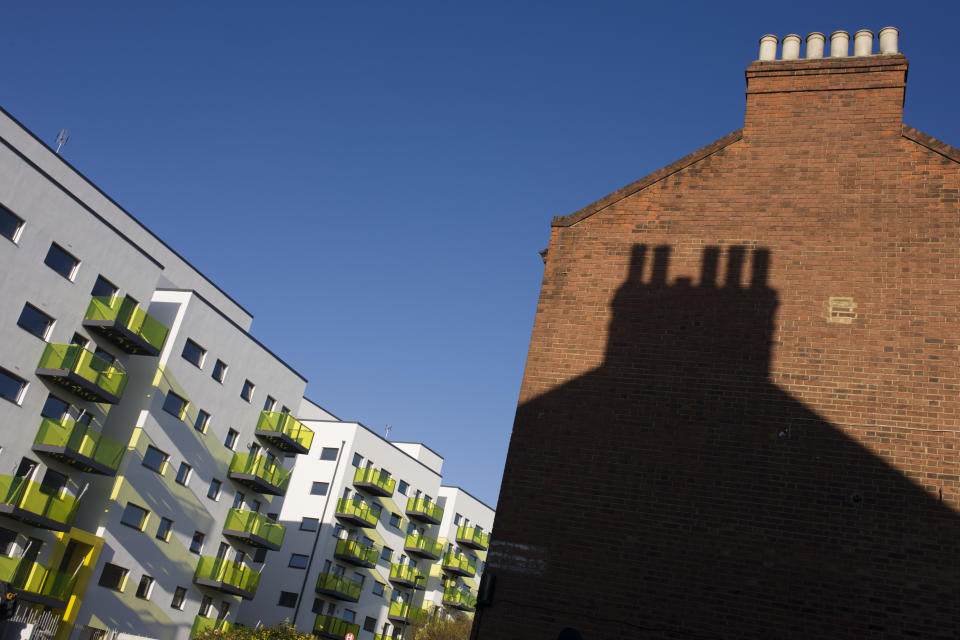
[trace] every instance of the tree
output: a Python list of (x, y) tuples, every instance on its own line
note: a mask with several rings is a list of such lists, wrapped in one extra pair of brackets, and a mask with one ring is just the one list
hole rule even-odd
[(301, 632), (288, 621), (273, 626), (256, 628), (233, 624), (230, 628), (222, 630), (211, 628), (203, 631), (194, 636), (195, 640), (315, 640), (312, 634)]
[(472, 618), (462, 614), (458, 614), (451, 618), (433, 618), (424, 625), (416, 627), (410, 637), (414, 640), (469, 640), (472, 624)]

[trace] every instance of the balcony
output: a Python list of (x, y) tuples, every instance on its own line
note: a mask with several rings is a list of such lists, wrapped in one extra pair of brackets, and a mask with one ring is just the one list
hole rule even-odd
[(456, 541), (460, 544), (464, 546), (479, 550), (486, 550), (489, 545), (489, 534), (485, 533), (481, 530), (475, 527), (467, 527), (461, 526), (457, 528)]
[(77, 580), (76, 575), (52, 570), (38, 563), (24, 561), (19, 558), (11, 558), (0, 556), (0, 579), (11, 584), (23, 600), (58, 609), (65, 609), (72, 593)]
[(313, 632), (321, 637), (337, 640), (343, 640), (348, 633), (352, 634), (355, 639), (360, 631), (360, 625), (327, 615), (317, 615), (315, 622)]
[(256, 435), (267, 441), (277, 448), (289, 453), (305, 454), (309, 452), (314, 436), (314, 432), (288, 413), (263, 411), (260, 415), (255, 431)]
[(120, 367), (109, 362), (78, 345), (48, 343), (38, 365), (36, 374), (67, 389), (78, 396), (88, 401), (115, 404), (120, 401), (127, 382), (127, 375)]
[(256, 593), (260, 578), (260, 573), (241, 564), (226, 559), (207, 556), (201, 556), (194, 575), (194, 581), (197, 585), (215, 588), (225, 593), (238, 595), (245, 599), (252, 599)]
[(190, 632), (190, 638), (194, 638), (206, 631), (228, 632), (240, 625), (226, 621), (214, 618), (199, 616), (196, 616)]
[(403, 587), (419, 589), (425, 589), (427, 578), (424, 573), (417, 569), (414, 565), (392, 564), (390, 572), (389, 580), (396, 585)]
[(0, 514), (45, 529), (65, 532), (70, 530), (80, 502), (77, 498), (67, 494), (61, 489), (47, 487), (23, 477), (0, 475)]
[(373, 495), (387, 497), (392, 496), (397, 482), (386, 473), (371, 467), (369, 468), (358, 468), (355, 473), (353, 483), (356, 488), (361, 489)]
[(115, 297), (93, 297), (87, 310), (82, 325), (102, 335), (129, 354), (157, 356), (162, 349), (168, 333), (168, 328), (140, 308), (132, 299)]
[(469, 577), (475, 575), (476, 571), (476, 561), (468, 556), (464, 555), (459, 555), (449, 552), (443, 557), (442, 564), (443, 570), (459, 575)]
[(419, 534), (414, 533), (407, 536), (404, 543), (404, 548), (408, 553), (432, 560), (438, 560), (442, 554), (442, 544), (432, 538)]
[(444, 592), (442, 601), (444, 605), (459, 609), (465, 611), (473, 611), (476, 607), (476, 597), (467, 591), (462, 590), (454, 587), (447, 587)]
[(440, 524), (443, 514), (443, 509), (425, 498), (410, 498), (407, 503), (406, 512), (409, 517), (432, 524)]
[(346, 498), (342, 498), (338, 500), (335, 515), (337, 518), (347, 523), (362, 527), (369, 528), (376, 527), (381, 511), (381, 507), (373, 504), (369, 504), (359, 500)]
[(376, 565), (379, 554), (378, 550), (374, 547), (365, 545), (353, 540), (346, 540), (342, 539), (337, 542), (334, 554), (335, 558), (348, 562), (354, 565), (371, 568)]
[(256, 512), (233, 508), (228, 512), (223, 531), (224, 535), (230, 536), (244, 541), (255, 546), (275, 551), (281, 548), (285, 535), (286, 527), (266, 516)]
[(387, 615), (390, 619), (406, 623), (419, 624), (424, 624), (428, 617), (428, 610), (414, 606), (408, 603), (398, 602), (392, 602)]
[(123, 444), (99, 433), (88, 425), (65, 419), (59, 421), (45, 418), (41, 423), (32, 448), (36, 452), (49, 455), (82, 471), (111, 476), (115, 475), (126, 448)]
[(323, 595), (328, 595), (338, 599), (353, 602), (357, 602), (360, 596), (362, 587), (361, 583), (341, 575), (329, 573), (320, 573), (315, 588), (316, 593)]
[(229, 467), (229, 477), (234, 480), (260, 493), (274, 495), (283, 495), (286, 491), (290, 477), (290, 472), (283, 468), (279, 463), (271, 461), (266, 457), (249, 453), (238, 453), (234, 454)]

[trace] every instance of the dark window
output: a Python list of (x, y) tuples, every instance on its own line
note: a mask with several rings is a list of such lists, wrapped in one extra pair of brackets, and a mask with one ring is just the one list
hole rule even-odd
[(288, 414), (291, 412), (290, 408), (286, 406), (283, 406), (281, 410), (281, 413)]
[(102, 275), (98, 275), (95, 284), (91, 291), (91, 295), (97, 297), (114, 297), (118, 294), (118, 289), (114, 284), (107, 280)]
[(387, 547), (383, 547), (380, 555), (381, 559), (385, 560), (389, 562), (392, 558), (393, 550)]
[(357, 467), (359, 468), (362, 464), (363, 460), (363, 458), (359, 453), (355, 453), (353, 457), (352, 466)]
[(177, 483), (182, 485), (187, 486), (189, 482), (190, 478), (192, 474), (192, 467), (188, 463), (182, 462), (179, 467), (176, 479)]
[(303, 569), (307, 566), (309, 558), (307, 555), (293, 553), (288, 564), (289, 567), (299, 569)]
[(239, 434), (235, 429), (229, 429), (226, 438), (224, 442), (224, 446), (230, 450), (234, 450)]
[(168, 391), (164, 400), (163, 406), (163, 410), (182, 420), (188, 404), (188, 401), (172, 391)]
[(365, 619), (363, 627), (365, 631), (374, 632), (376, 629), (376, 624), (377, 620), (375, 618), (367, 616)]
[(44, 260), (45, 264), (65, 278), (72, 281), (76, 271), (79, 261), (72, 255), (55, 243), (52, 243)]
[(116, 358), (111, 354), (100, 347), (97, 347), (94, 352), (96, 356), (111, 364), (116, 364)]
[(47, 418), (54, 420), (61, 420), (66, 414), (69, 407), (68, 403), (55, 396), (50, 394), (45, 402), (41, 412), (41, 416)]
[(281, 591), (278, 603), (278, 606), (290, 608), (294, 608), (296, 606), (298, 595), (296, 592)]
[(0, 397), (16, 404), (19, 404), (24, 390), (26, 386), (26, 381), (19, 377), (4, 369), (0, 368)]
[(384, 593), (385, 585), (381, 583), (375, 581), (372, 590), (373, 594), (381, 597)]
[(265, 561), (267, 553), (267, 549), (260, 547), (262, 548), (257, 548), (254, 552), (253, 561), (257, 563), (262, 563)]
[(136, 597), (145, 600), (149, 600), (152, 590), (154, 582), (154, 578), (147, 575), (143, 575), (138, 586), (136, 593)]
[(128, 571), (127, 569), (111, 563), (106, 563), (101, 574), (98, 584), (104, 587), (118, 591), (122, 591)]
[(9, 557), (13, 555), (18, 534), (14, 531), (0, 526), (0, 555), (8, 556)]
[(86, 348), (89, 343), (89, 341), (86, 337), (79, 333), (75, 332), (71, 340), (71, 344), (74, 344)]
[(311, 494), (321, 496), (327, 495), (329, 487), (329, 483), (316, 481), (312, 483)]
[(198, 611), (198, 615), (205, 617), (209, 617), (211, 610), (213, 602), (212, 598), (209, 596), (203, 596), (200, 607)]
[(406, 495), (409, 488), (409, 484), (406, 482), (402, 480), (400, 480), (398, 484), (398, 490), (400, 494)]
[(156, 534), (156, 538), (165, 542), (169, 540), (170, 534), (172, 530), (173, 521), (171, 519), (163, 517), (160, 521)]
[(185, 602), (187, 592), (186, 588), (181, 586), (177, 586), (174, 593), (171, 603), (171, 607), (175, 609), (182, 610)]
[(0, 205), (0, 234), (12, 241), (16, 242), (24, 221), (18, 216), (14, 214), (4, 206)]
[(348, 609), (344, 609), (342, 613), (343, 619), (350, 623), (354, 623), (356, 616), (356, 612), (352, 610)]
[(222, 361), (218, 359), (214, 365), (212, 373), (212, 377), (219, 382), (222, 383), (225, 377), (228, 365)]
[(189, 339), (187, 339), (182, 352), (182, 357), (199, 368), (202, 368), (203, 362), (206, 354), (206, 350), (196, 343)]
[(300, 526), (300, 530), (307, 531), (317, 531), (319, 524), (319, 519), (311, 517), (304, 517), (301, 522)]
[(194, 426), (195, 430), (201, 433), (205, 433), (210, 416), (210, 414), (203, 410), (199, 410), (195, 422)]
[(339, 452), (338, 448), (323, 447), (321, 451), (320, 458), (322, 460), (328, 460), (335, 461)]
[(311, 611), (316, 614), (323, 614), (324, 605), (324, 601), (319, 598), (314, 598), (313, 605)]
[(255, 386), (251, 381), (245, 379), (241, 392), (241, 398), (249, 402), (252, 398)]
[(268, 395), (265, 401), (263, 408), (264, 411), (273, 411), (276, 404), (276, 399)]
[(68, 477), (65, 475), (48, 468), (45, 472), (40, 484), (40, 492), (49, 495), (59, 495), (64, 489), (67, 483)]
[(54, 322), (53, 318), (38, 309), (27, 302), (23, 308), (17, 322), (18, 326), (41, 339), (46, 340), (48, 333)]
[(222, 483), (216, 479), (212, 479), (208, 490), (207, 497), (215, 501), (219, 499)]
[(121, 518), (121, 523), (125, 525), (142, 531), (149, 513), (149, 511), (132, 503), (127, 503)]
[(390, 519), (389, 521), (391, 526), (399, 529), (401, 525), (401, 516), (395, 513), (391, 513)]
[(267, 517), (275, 522), (278, 521), (279, 514), (277, 513), (267, 513)]
[(237, 509), (241, 509), (243, 505), (245, 498), (245, 494), (239, 491), (236, 491), (233, 503), (232, 508)]
[(205, 535), (197, 530), (193, 535), (189, 549), (191, 553), (200, 554), (202, 551)]
[(150, 445), (148, 445), (142, 461), (143, 466), (144, 466), (162, 474), (168, 457), (168, 455)]

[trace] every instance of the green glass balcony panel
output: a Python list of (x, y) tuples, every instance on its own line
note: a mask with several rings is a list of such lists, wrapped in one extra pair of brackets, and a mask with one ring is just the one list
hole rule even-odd
[(456, 538), (457, 542), (464, 546), (480, 550), (486, 550), (489, 545), (489, 535), (476, 527), (469, 527), (461, 526), (457, 528)]
[(337, 542), (334, 554), (336, 558), (347, 561), (355, 565), (367, 567), (375, 567), (380, 553), (376, 547), (364, 545), (354, 540), (341, 539)]
[(374, 634), (373, 640), (402, 640), (402, 637), (397, 635), (381, 634)]
[(266, 440), (278, 448), (287, 452), (305, 454), (309, 452), (314, 436), (314, 432), (288, 413), (268, 411), (262, 411), (255, 431), (256, 435)]
[(444, 590), (443, 599), (443, 604), (466, 611), (471, 611), (475, 609), (476, 605), (476, 596), (464, 590), (459, 589), (455, 587), (448, 587)]
[(381, 507), (378, 505), (367, 503), (360, 500), (348, 498), (342, 498), (337, 501), (336, 517), (361, 527), (371, 528), (376, 526), (381, 512)]
[(43, 528), (56, 531), (69, 531), (81, 501), (60, 489), (52, 489), (23, 477), (0, 475), (0, 514)]
[(476, 561), (465, 555), (459, 555), (449, 552), (443, 556), (442, 563), (442, 568), (447, 571), (465, 576), (473, 576), (476, 572)]
[(404, 544), (405, 550), (409, 553), (434, 560), (440, 559), (442, 552), (442, 544), (436, 540), (421, 534), (414, 533), (407, 535)]
[(285, 536), (286, 527), (263, 514), (247, 510), (232, 508), (228, 513), (224, 526), (223, 534), (243, 540), (252, 545), (272, 550), (280, 550)]
[(365, 490), (376, 495), (388, 497), (393, 495), (396, 484), (396, 481), (383, 471), (371, 467), (369, 468), (358, 468), (354, 475), (354, 485), (358, 488)]
[(391, 565), (389, 580), (392, 582), (404, 586), (413, 587), (419, 589), (425, 589), (427, 578), (425, 574), (413, 565), (407, 564), (399, 564), (395, 563)]
[(360, 630), (359, 624), (352, 623), (342, 619), (327, 615), (317, 615), (313, 629), (316, 634), (322, 637), (338, 640), (343, 640), (348, 633), (353, 634), (354, 638), (358, 637)]
[(196, 616), (190, 632), (190, 638), (194, 638), (207, 631), (228, 632), (240, 625), (223, 620), (198, 615)]
[(38, 375), (66, 388), (80, 397), (93, 402), (118, 403), (123, 395), (128, 376), (118, 365), (109, 362), (78, 345), (49, 343), (44, 350), (36, 371)]
[(406, 510), (407, 515), (413, 518), (433, 524), (439, 524), (442, 519), (444, 510), (433, 502), (422, 497), (419, 498), (413, 497), (408, 499)]
[(424, 624), (428, 617), (428, 610), (406, 603), (396, 601), (391, 603), (388, 614), (390, 618), (401, 620), (411, 623), (420, 624)]
[(234, 454), (229, 467), (229, 474), (232, 479), (261, 493), (273, 495), (283, 495), (286, 491), (290, 478), (291, 472), (285, 469), (277, 462), (273, 462), (264, 456), (239, 452)]
[(91, 300), (83, 321), (84, 326), (103, 335), (125, 351), (135, 355), (159, 356), (169, 331), (167, 327), (141, 309), (136, 302), (129, 298), (95, 296)]
[(253, 598), (257, 590), (261, 573), (239, 563), (222, 558), (206, 556), (201, 556), (194, 575), (194, 582), (199, 585), (215, 588), (221, 591), (249, 599)]
[(114, 476), (118, 468), (126, 448), (123, 444), (105, 436), (87, 425), (66, 419), (56, 420), (43, 418), (32, 448), (37, 452), (47, 454), (83, 471)]
[(316, 584), (315, 591), (319, 594), (325, 594), (343, 600), (354, 602), (358, 601), (361, 593), (362, 584), (345, 576), (331, 573), (320, 573)]
[(52, 570), (38, 563), (25, 561), (18, 558), (9, 558), (3, 557), (0, 561), (0, 578), (8, 582), (19, 592), (22, 599), (39, 604), (59, 609), (64, 609), (76, 585), (77, 577), (73, 574)]

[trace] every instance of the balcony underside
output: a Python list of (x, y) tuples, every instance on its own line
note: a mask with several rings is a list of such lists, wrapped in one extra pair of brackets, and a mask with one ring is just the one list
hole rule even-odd
[(38, 453), (45, 454), (82, 471), (108, 476), (116, 476), (116, 469), (67, 447), (56, 445), (38, 443), (34, 443), (31, 448)]
[(431, 560), (436, 560), (440, 559), (441, 555), (440, 553), (435, 554), (428, 550), (413, 546), (405, 546), (404, 548), (407, 553)]
[(417, 520), (422, 522), (436, 525), (440, 524), (440, 520), (436, 518), (429, 514), (422, 512), (418, 511), (414, 511), (408, 510), (406, 513), (409, 517)]
[(15, 505), (0, 503), (0, 515), (6, 516), (13, 519), (41, 528), (54, 531), (66, 532), (71, 529), (71, 525), (66, 524), (39, 514), (32, 512)]
[(44, 378), (53, 383), (65, 388), (76, 395), (91, 402), (116, 404), (120, 401), (120, 397), (113, 395), (90, 381), (69, 369), (58, 369), (38, 367), (36, 371), (37, 375)]
[(309, 452), (309, 449), (300, 444), (298, 441), (286, 434), (278, 431), (256, 429), (255, 435), (266, 441), (276, 448), (288, 453), (305, 454)]
[(255, 596), (255, 591), (251, 592), (231, 584), (210, 578), (204, 578), (194, 577), (194, 583), (200, 586), (208, 587), (216, 589), (222, 592), (234, 595), (238, 595), (244, 599), (251, 599)]
[(372, 482), (358, 481), (354, 481), (354, 486), (358, 489), (362, 490), (372, 495), (383, 497), (390, 497), (392, 494), (388, 492), (382, 487)]
[(372, 528), (377, 526), (357, 515), (353, 514), (337, 512), (334, 516), (343, 522), (356, 526), (367, 528)]
[(321, 586), (317, 586), (314, 591), (320, 595), (326, 595), (347, 602), (356, 602), (360, 599), (334, 589), (325, 588)]
[(274, 485), (254, 474), (230, 471), (228, 476), (235, 481), (256, 491), (263, 494), (282, 496), (284, 492), (281, 488)]
[(129, 354), (155, 356), (159, 355), (160, 350), (142, 337), (121, 324), (113, 320), (103, 320), (85, 319), (82, 323), (84, 327), (88, 328), (104, 337)]
[(474, 539), (470, 538), (463, 538), (457, 537), (456, 542), (461, 545), (475, 550), (486, 550), (487, 546), (481, 543)]
[(425, 580), (421, 579), (418, 583), (415, 579), (411, 578), (392, 576), (388, 578), (390, 582), (398, 586), (422, 590), (425, 588)]
[(343, 561), (359, 567), (372, 568), (376, 566), (376, 561), (372, 562), (360, 557), (351, 555), (335, 553), (334, 557)]
[(443, 605), (445, 606), (463, 611), (470, 612), (475, 610), (475, 607), (469, 605), (463, 602), (455, 601), (451, 601), (443, 600)]
[(465, 577), (470, 577), (474, 575), (476, 571), (471, 571), (470, 569), (455, 565), (443, 565), (442, 568), (445, 571), (449, 573), (454, 574)]
[(267, 539), (250, 532), (234, 529), (228, 529), (224, 528), (223, 534), (240, 540), (254, 546), (274, 551), (279, 550), (282, 546)]

